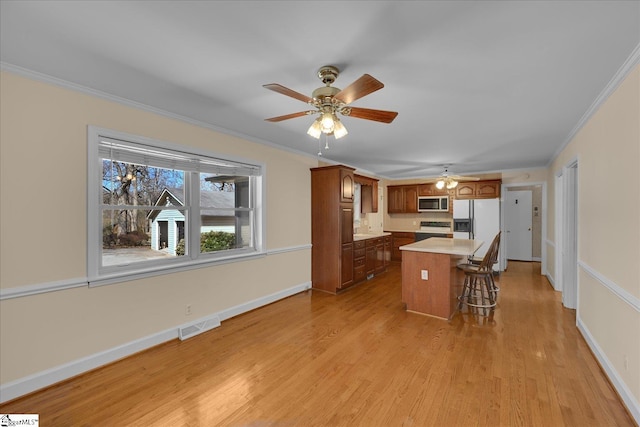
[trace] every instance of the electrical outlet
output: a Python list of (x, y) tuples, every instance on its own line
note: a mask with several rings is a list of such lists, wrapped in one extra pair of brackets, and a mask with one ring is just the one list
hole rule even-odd
[(627, 371), (628, 369), (628, 356), (626, 354), (623, 356), (623, 360), (624, 370)]
[(421, 279), (424, 280), (428, 280), (428, 270), (421, 270)]
[(185, 311), (185, 315), (187, 315), (187, 316), (192, 314), (192, 307), (189, 303), (187, 306), (186, 304)]

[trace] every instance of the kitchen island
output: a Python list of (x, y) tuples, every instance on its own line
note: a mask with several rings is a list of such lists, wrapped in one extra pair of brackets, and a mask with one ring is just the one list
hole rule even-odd
[(458, 264), (466, 262), (468, 256), (472, 255), (482, 246), (483, 242), (479, 240), (459, 239), (433, 237), (428, 239), (400, 247), (402, 254), (402, 300), (407, 311), (448, 319), (455, 313), (457, 302), (457, 295), (461, 291), (465, 275), (457, 268)]

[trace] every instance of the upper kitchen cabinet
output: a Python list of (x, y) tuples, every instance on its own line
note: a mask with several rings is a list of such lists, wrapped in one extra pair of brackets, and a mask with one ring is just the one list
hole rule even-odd
[(417, 207), (418, 189), (418, 185), (402, 185), (398, 186), (387, 186), (388, 213), (417, 213), (418, 211)]
[(353, 225), (354, 169), (341, 165), (311, 169), (312, 221), (312, 288), (334, 293), (353, 284), (354, 257), (353, 250)]
[(353, 169), (344, 167), (340, 169), (340, 178), (341, 182), (340, 186), (341, 192), (341, 202), (345, 203), (354, 202), (354, 197), (355, 190), (354, 183), (355, 183), (354, 178)]
[(378, 180), (371, 178), (358, 175), (354, 175), (354, 179), (357, 184), (360, 184), (361, 199), (361, 213), (376, 213), (378, 210)]
[(418, 196), (435, 196), (448, 195), (450, 191), (445, 188), (441, 189), (437, 188), (435, 183), (427, 183), (418, 185)]
[(455, 189), (455, 195), (456, 199), (471, 199), (494, 198), (500, 197), (501, 180), (493, 180), (491, 181), (464, 182), (460, 182)]

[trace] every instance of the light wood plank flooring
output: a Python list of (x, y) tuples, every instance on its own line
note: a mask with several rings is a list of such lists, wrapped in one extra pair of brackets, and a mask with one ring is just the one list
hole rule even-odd
[(509, 271), (501, 274), (499, 304), (492, 319), (457, 313), (451, 322), (406, 312), (401, 305), (400, 265), (395, 264), (388, 272), (337, 296), (308, 291), (223, 322), (221, 327), (183, 342), (172, 341), (31, 395), (0, 406), (0, 413), (39, 413), (42, 426), (454, 426), (635, 426), (575, 327), (575, 312), (562, 307), (560, 297), (540, 274), (540, 264), (511, 262)]

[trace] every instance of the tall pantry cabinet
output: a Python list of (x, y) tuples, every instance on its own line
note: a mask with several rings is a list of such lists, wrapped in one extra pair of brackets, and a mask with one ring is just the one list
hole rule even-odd
[(312, 288), (336, 294), (339, 290), (349, 287), (354, 283), (353, 264), (354, 174), (354, 169), (342, 165), (311, 168), (312, 216)]

